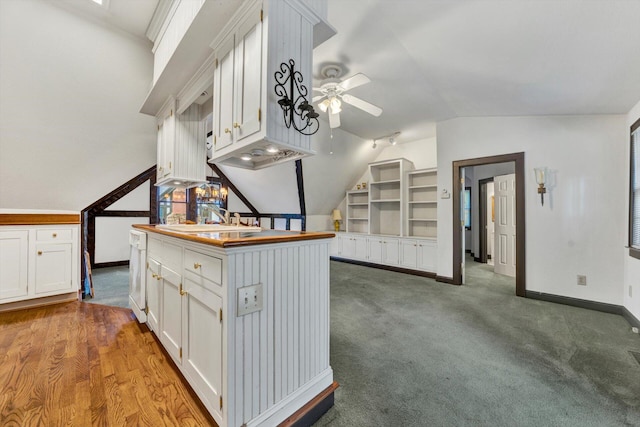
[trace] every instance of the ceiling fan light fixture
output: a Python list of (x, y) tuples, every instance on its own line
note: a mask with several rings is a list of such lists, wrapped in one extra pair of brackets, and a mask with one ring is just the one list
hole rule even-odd
[(330, 103), (331, 112), (332, 114), (336, 114), (341, 112), (341, 101), (335, 96), (331, 98)]
[(330, 103), (329, 99), (325, 99), (325, 100), (318, 104), (319, 107), (322, 112), (326, 112), (329, 107)]

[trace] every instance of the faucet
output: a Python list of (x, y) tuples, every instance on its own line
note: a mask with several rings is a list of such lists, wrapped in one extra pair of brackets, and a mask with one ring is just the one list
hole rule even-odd
[(224, 224), (230, 224), (230, 217), (231, 215), (229, 211), (223, 208), (214, 205), (212, 211), (221, 221)]

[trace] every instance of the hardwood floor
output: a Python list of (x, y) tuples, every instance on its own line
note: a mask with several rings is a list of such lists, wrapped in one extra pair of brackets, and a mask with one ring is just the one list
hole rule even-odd
[(62, 304), (0, 314), (0, 425), (5, 426), (206, 426), (215, 424), (200, 402), (192, 393), (146, 326), (140, 326), (129, 309), (72, 302)]

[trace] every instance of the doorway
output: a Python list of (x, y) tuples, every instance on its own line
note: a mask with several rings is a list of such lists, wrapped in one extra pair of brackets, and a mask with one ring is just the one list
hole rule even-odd
[(463, 256), (462, 252), (463, 244), (462, 239), (464, 235), (460, 226), (462, 184), (463, 168), (500, 163), (515, 162), (515, 184), (516, 192), (515, 203), (516, 231), (517, 239), (515, 245), (516, 275), (516, 295), (526, 297), (525, 256), (525, 208), (524, 185), (525, 180), (524, 171), (524, 152), (455, 161), (453, 163), (453, 271), (453, 284), (459, 285), (463, 283)]
[(489, 228), (494, 223), (488, 219), (495, 217), (488, 201), (492, 199), (493, 195), (493, 177), (479, 180), (479, 197), (478, 201), (479, 211), (479, 226), (481, 227), (479, 231), (479, 251), (476, 260), (481, 263), (491, 263), (494, 255), (493, 248), (493, 231)]

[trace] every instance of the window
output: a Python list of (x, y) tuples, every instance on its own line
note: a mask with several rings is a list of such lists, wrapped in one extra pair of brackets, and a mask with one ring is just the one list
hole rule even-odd
[(166, 224), (168, 216), (177, 217), (176, 222), (180, 222), (184, 223), (187, 218), (187, 191), (182, 188), (177, 188), (160, 186), (157, 190), (158, 198), (158, 220), (160, 224)]
[(183, 223), (188, 220), (199, 223), (207, 223), (218, 222), (221, 220), (212, 211), (221, 208), (226, 210), (226, 204), (228, 191), (226, 187), (219, 178), (212, 177), (208, 177), (208, 184), (204, 184), (198, 187), (188, 189), (163, 186), (157, 187), (158, 224), (166, 224), (169, 216), (170, 218), (169, 223)]
[(471, 227), (471, 187), (466, 187), (464, 193), (463, 207), (464, 221), (465, 228), (470, 231)]
[(631, 126), (630, 157), (630, 195), (629, 206), (630, 210), (629, 217), (629, 246), (630, 248), (629, 255), (640, 259), (640, 119)]

